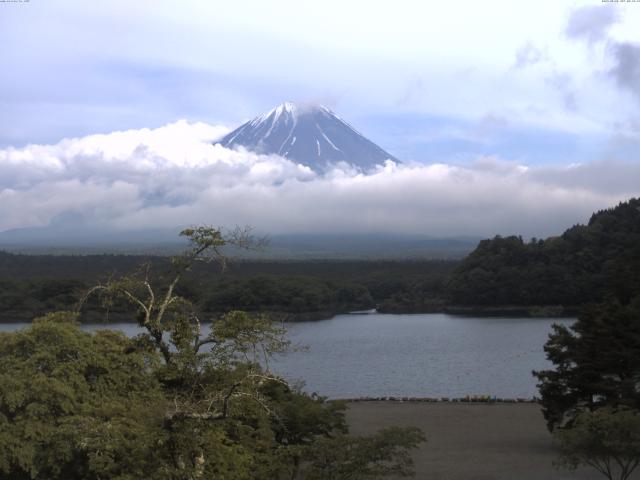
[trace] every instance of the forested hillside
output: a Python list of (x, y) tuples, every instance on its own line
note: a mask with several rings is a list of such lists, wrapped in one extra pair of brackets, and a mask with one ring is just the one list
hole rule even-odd
[(640, 289), (640, 199), (632, 199), (613, 208), (600, 211), (592, 215), (587, 225), (575, 225), (558, 237), (551, 237), (545, 240), (532, 239), (528, 242), (519, 237), (498, 237), (480, 242), (477, 248), (456, 268), (447, 285), (449, 303), (456, 305), (491, 306), (504, 305), (528, 306), (547, 305), (577, 306), (602, 299), (611, 294), (625, 303)]
[[(586, 303), (599, 301), (610, 294), (625, 303), (640, 290), (640, 199), (633, 199), (616, 207), (594, 213), (587, 225), (574, 225), (560, 236), (526, 241), (521, 237), (498, 237), (481, 241), (476, 249), (461, 262), (441, 260), (252, 261), (242, 260), (232, 261), (225, 273), (213, 265), (200, 265), (193, 269), (180, 285), (181, 294), (195, 303), (204, 312), (213, 313), (236, 309), (282, 313), (290, 319), (326, 318), (336, 313), (377, 307), (379, 311), (404, 313), (442, 311), (476, 313), (527, 313), (533, 307), (544, 307), (536, 313), (573, 313)], [(161, 275), (171, 266), (167, 257), (111, 255), (65, 256), (41, 255), (19, 255), (0, 252), (0, 321), (28, 320), (49, 311), (72, 308), (82, 292), (99, 282), (131, 273), (145, 263), (153, 264), (152, 275)], [(99, 305), (88, 310), (95, 320), (101, 315)], [(116, 320), (120, 311), (117, 305), (110, 307), (111, 319)]]
[[(180, 293), (195, 303), (203, 312), (211, 314), (237, 309), (278, 313), (290, 319), (308, 319), (327, 318), (336, 313), (380, 307), (386, 311), (421, 311), (426, 299), (443, 298), (446, 280), (458, 262), (438, 260), (360, 261), (238, 261), (230, 261), (227, 270), (223, 272), (215, 265), (197, 265), (183, 280), (179, 287)], [(132, 273), (147, 261), (153, 264), (152, 275), (162, 276), (170, 267), (168, 258), (116, 255), (63, 256), (41, 255), (19, 255), (0, 252), (0, 321), (26, 321), (52, 310), (71, 309), (83, 293), (98, 282)], [(88, 308), (85, 316), (92, 320), (104, 318), (104, 310), (94, 301)], [(127, 305), (111, 305), (109, 309), (110, 321), (125, 317)]]

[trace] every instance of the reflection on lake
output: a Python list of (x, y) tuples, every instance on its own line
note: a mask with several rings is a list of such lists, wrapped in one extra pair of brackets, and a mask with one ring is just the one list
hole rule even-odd
[[(508, 398), (538, 396), (531, 370), (549, 367), (542, 349), (553, 323), (572, 324), (573, 319), (507, 318), (465, 317), (442, 314), (423, 314), (401, 315), (373, 313), (339, 315), (329, 320), (287, 324), (292, 342), (309, 347), (306, 351), (291, 353), (272, 362), (271, 369), (292, 381), (305, 379), (305, 390), (336, 398), (377, 396), (461, 397), (467, 395), (489, 395)], [(109, 328), (119, 329), (131, 336), (138, 332), (137, 326), (130, 324), (110, 324)], [(26, 324), (0, 324), (0, 330), (13, 330)], [(85, 329), (94, 330), (107, 325), (84, 325)]]

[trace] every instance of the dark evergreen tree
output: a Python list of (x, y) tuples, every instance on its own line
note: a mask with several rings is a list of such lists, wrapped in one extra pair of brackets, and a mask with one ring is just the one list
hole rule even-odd
[(499, 237), (482, 241), (475, 250), (453, 272), (447, 286), (448, 300), (456, 305), (496, 306), (507, 305), (525, 306), (542, 305), (561, 305), (567, 307), (577, 307), (592, 302), (603, 301), (609, 294), (626, 303), (640, 291), (640, 199), (632, 199), (611, 209), (603, 210), (593, 214), (587, 225), (577, 225), (568, 229), (561, 236), (525, 243), (521, 237)]
[(640, 295), (627, 304), (612, 299), (586, 307), (574, 325), (568, 328), (556, 324), (545, 347), (548, 359), (554, 364), (555, 369), (533, 372), (539, 381), (539, 388), (542, 398), (543, 411), (549, 428), (570, 425), (577, 413), (584, 409), (595, 410), (604, 406), (624, 406), (634, 409), (640, 409)]

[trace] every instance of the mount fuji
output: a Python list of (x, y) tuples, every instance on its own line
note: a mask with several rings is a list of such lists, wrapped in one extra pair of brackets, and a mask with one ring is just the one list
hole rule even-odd
[(338, 162), (345, 162), (363, 170), (367, 170), (388, 160), (398, 161), (396, 158), (366, 138), (325, 106), (317, 105), (298, 104), (291, 102), (286, 102), (242, 125), (216, 142), (227, 148), (243, 147), (248, 150), (263, 154), (275, 154), (307, 166), (317, 171), (321, 171)]

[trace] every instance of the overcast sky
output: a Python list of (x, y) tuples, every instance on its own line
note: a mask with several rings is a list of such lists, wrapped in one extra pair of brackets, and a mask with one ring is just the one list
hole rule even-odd
[[(266, 1), (207, 2), (183, 1), (32, 1), (0, 4), (0, 230), (47, 224), (72, 210), (90, 222), (126, 227), (176, 222), (251, 223), (275, 232), (331, 228), (359, 231), (379, 230), (381, 225), (429, 234), (552, 234), (588, 217), (589, 212), (640, 193), (640, 27), (640, 4), (587, 1), (486, 2)], [(323, 176), (278, 158), (226, 151), (208, 144), (218, 135), (285, 100), (323, 102), (404, 163), (365, 176), (341, 167)]]

